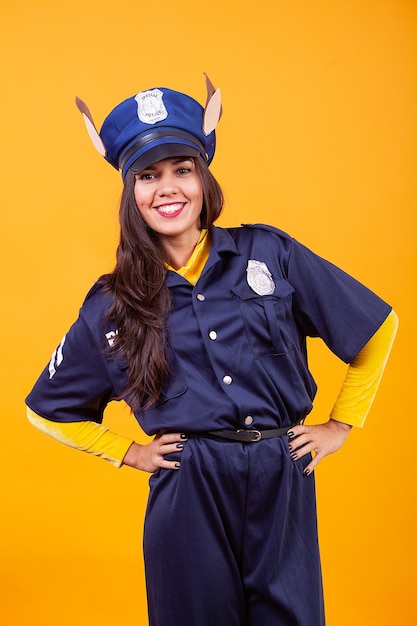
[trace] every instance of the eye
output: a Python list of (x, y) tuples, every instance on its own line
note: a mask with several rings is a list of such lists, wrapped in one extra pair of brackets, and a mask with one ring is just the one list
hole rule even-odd
[(145, 181), (153, 180), (156, 176), (155, 173), (151, 172), (146, 172), (146, 171), (136, 175), (136, 180)]
[(190, 167), (184, 166), (180, 166), (182, 167), (178, 168), (177, 173), (182, 174), (187, 174), (191, 172), (192, 171)]

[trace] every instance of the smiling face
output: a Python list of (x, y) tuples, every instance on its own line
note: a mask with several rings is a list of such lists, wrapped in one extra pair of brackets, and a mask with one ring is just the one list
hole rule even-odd
[(175, 242), (184, 246), (194, 246), (198, 238), (200, 230), (200, 215), (203, 203), (203, 191), (201, 182), (196, 170), (194, 160), (188, 157), (175, 157), (161, 160), (151, 165), (141, 172), (135, 175), (134, 196), (139, 212), (146, 223), (157, 235), (164, 247), (171, 245)]

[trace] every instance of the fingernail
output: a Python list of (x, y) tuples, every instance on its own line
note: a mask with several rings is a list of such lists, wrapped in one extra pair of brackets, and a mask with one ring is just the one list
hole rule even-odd
[(297, 453), (294, 453), (290, 455), (293, 460), (296, 460), (297, 458)]
[(287, 434), (288, 437), (290, 438), (294, 436), (294, 435), (293, 431), (288, 431)]
[(184, 444), (180, 443), (179, 442), (176, 446), (177, 449), (182, 449), (184, 448)]
[(175, 465), (176, 468), (180, 468), (181, 467), (181, 463), (180, 462), (176, 462)]
[(290, 444), (288, 447), (289, 451), (292, 451), (292, 447)]
[(310, 471), (311, 470), (307, 469), (303, 471), (303, 475), (307, 477), (310, 473)]
[(185, 440), (189, 438), (188, 437), (187, 434), (183, 433), (180, 435), (181, 439)]

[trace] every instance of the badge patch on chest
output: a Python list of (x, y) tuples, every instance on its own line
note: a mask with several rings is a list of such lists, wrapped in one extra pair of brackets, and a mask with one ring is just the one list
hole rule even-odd
[(275, 284), (271, 274), (266, 264), (263, 262), (255, 260), (248, 260), (247, 270), (247, 281), (252, 290), (259, 295), (263, 296), (272, 294), (275, 289)]

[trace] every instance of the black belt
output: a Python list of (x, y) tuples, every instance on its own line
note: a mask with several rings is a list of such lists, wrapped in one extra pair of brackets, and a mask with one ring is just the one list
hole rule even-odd
[(257, 442), (263, 439), (267, 439), (285, 436), (292, 427), (288, 426), (289, 427), (265, 430), (249, 429), (240, 429), (235, 431), (226, 429), (210, 431), (190, 433), (187, 433), (187, 437), (201, 438), (219, 438), (234, 441), (250, 443), (253, 442)]

